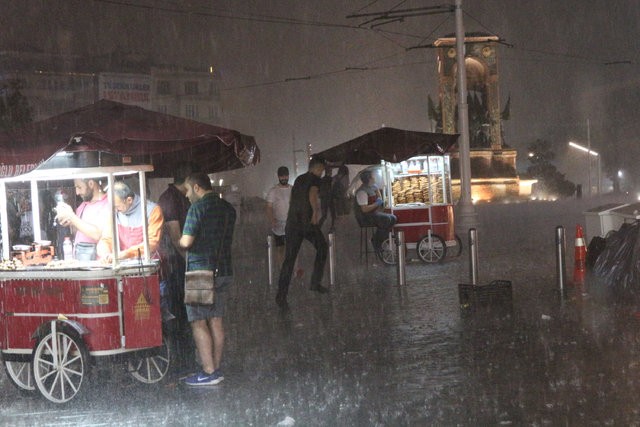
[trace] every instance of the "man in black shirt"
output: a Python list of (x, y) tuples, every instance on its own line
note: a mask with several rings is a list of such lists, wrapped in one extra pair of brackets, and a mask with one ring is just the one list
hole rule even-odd
[(326, 241), (318, 223), (321, 215), (319, 197), (320, 179), (326, 163), (320, 158), (312, 158), (309, 163), (308, 172), (300, 176), (295, 181), (291, 193), (290, 203), (285, 230), (286, 241), (285, 258), (281, 269), (278, 292), (276, 298), (276, 302), (280, 308), (284, 310), (288, 309), (287, 298), (288, 290), (296, 259), (303, 240), (306, 239), (313, 244), (316, 250), (316, 254), (310, 289), (322, 293), (327, 293), (328, 289), (320, 285), (326, 261), (328, 248)]

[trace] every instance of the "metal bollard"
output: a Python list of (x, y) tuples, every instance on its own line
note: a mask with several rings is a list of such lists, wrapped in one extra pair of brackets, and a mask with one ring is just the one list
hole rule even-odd
[(477, 230), (474, 228), (469, 228), (469, 237), (470, 259), (470, 276), (471, 284), (477, 285), (478, 279), (478, 259), (477, 250), (478, 252), (477, 243)]
[(269, 285), (273, 285), (273, 278), (274, 250), (274, 240), (275, 240), (273, 235), (269, 234), (267, 237), (268, 259), (268, 275)]
[(330, 285), (335, 285), (336, 279), (336, 254), (335, 235), (334, 231), (328, 234), (329, 254), (329, 265), (330, 281)]
[(565, 285), (566, 279), (566, 246), (565, 231), (563, 226), (556, 226), (556, 273), (558, 288), (561, 293), (564, 292)]
[(406, 277), (405, 266), (406, 262), (405, 249), (405, 237), (403, 231), (398, 231), (396, 241), (397, 245), (397, 267), (398, 285), (403, 287), (406, 283)]

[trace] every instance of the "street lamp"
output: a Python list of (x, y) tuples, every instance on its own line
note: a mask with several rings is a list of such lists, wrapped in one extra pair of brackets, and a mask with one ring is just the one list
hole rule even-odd
[(588, 175), (589, 195), (593, 194), (592, 193), (591, 182), (591, 168), (592, 156), (596, 158), (597, 160), (598, 174), (597, 191), (599, 195), (601, 191), (601, 171), (600, 154), (588, 148), (574, 142), (569, 141), (569, 145), (573, 148), (575, 148), (584, 152), (588, 154), (587, 158), (588, 160)]

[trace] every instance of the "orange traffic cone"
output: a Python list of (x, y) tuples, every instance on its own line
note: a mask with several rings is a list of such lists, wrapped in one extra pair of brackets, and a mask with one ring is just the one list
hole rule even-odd
[(576, 227), (575, 250), (575, 256), (573, 280), (573, 285), (582, 285), (584, 284), (586, 268), (586, 248), (584, 239), (582, 226), (578, 224)]

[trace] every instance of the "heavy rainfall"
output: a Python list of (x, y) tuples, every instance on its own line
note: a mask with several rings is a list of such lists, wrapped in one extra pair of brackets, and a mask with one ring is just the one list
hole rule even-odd
[[(484, 71), (468, 66), (471, 94), (493, 89), (487, 123), (478, 122), (471, 96), (471, 152), (510, 157), (513, 168), (493, 168), (490, 185), (472, 181), (472, 207), (458, 205), (464, 165), (456, 145), (440, 157), (442, 198), (451, 208), (462, 253), (447, 243), (447, 255), (437, 263), (423, 262), (412, 245), (406, 252), (406, 269), (385, 263), (370, 247), (352, 211), (321, 229), (332, 244), (322, 283), (328, 294), (309, 292), (315, 249), (304, 242), (289, 291), (287, 312), (277, 306), (279, 262), (269, 268), (269, 225), (265, 209), (267, 191), (277, 183), (276, 169), (283, 164), (291, 170), (290, 183), (307, 171), (308, 157), (375, 130), (385, 128), (437, 133), (456, 128), (456, 119), (447, 118), (446, 89), (446, 53), (440, 42), (456, 32), (453, 9), (431, 1), (385, 0), (294, 2), (122, 0), (2, 1), (0, 47), (3, 93), (1, 142), (19, 128), (15, 92), (31, 107), (27, 125), (107, 99), (252, 135), (259, 149), (256, 159), (210, 173), (215, 189), (235, 206), (237, 214), (232, 251), (234, 278), (225, 313), (224, 382), (214, 386), (191, 388), (182, 383), (185, 372), (173, 366), (157, 384), (131, 378), (131, 365), (111, 356), (93, 357), (79, 395), (67, 403), (54, 404), (35, 391), (14, 386), (5, 369), (0, 370), (0, 425), (128, 425), (377, 425), (639, 425), (640, 351), (635, 238), (620, 252), (615, 234), (638, 219), (639, 177), (636, 171), (638, 123), (634, 108), (640, 96), (637, 78), (639, 2), (541, 1), (514, 7), (511, 1), (461, 2), (466, 35), (484, 38), (466, 43), (490, 43), (491, 49), (477, 51), (496, 60)], [(616, 275), (580, 265), (577, 242), (611, 257), (609, 265), (628, 265), (627, 275)], [(159, 178), (150, 173), (147, 188), (151, 201), (164, 191), (180, 153), (155, 166)], [(478, 285), (509, 284), (508, 298), (462, 301)], [(399, 202), (390, 171), (378, 183)], [(24, 191), (12, 176), (22, 172), (5, 163), (0, 175)], [(353, 189), (359, 185), (357, 174), (366, 164), (348, 165)], [(169, 94), (173, 81), (188, 81), (181, 94)], [(204, 94), (188, 82), (204, 78), (209, 88)], [(609, 245), (606, 250), (588, 245), (596, 236)], [(613, 206), (630, 207), (618, 216), (604, 212)], [(489, 127), (493, 140), (477, 142)], [(573, 239), (577, 226), (584, 230), (584, 239)], [(461, 208), (475, 212), (470, 223)], [(567, 239), (558, 243), (559, 226)]]

